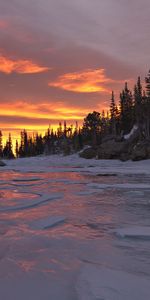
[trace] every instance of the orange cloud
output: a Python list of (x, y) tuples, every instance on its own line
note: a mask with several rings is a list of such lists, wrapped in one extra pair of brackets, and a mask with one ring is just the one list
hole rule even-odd
[(60, 88), (65, 90), (70, 91), (81, 93), (86, 93), (105, 92), (109, 92), (108, 88), (104, 85), (107, 83), (113, 82), (113, 80), (109, 78), (106, 77), (104, 69), (99, 69), (91, 70), (93, 69), (88, 69), (81, 72), (77, 72), (69, 73), (62, 75), (58, 77), (58, 80), (49, 83), (49, 86)]
[[(62, 103), (57, 102), (57, 108), (56, 105), (51, 103), (33, 104), (21, 101), (14, 103), (0, 104), (0, 114), (3, 116), (25, 118), (38, 120), (39, 119), (47, 120), (48, 125), (50, 120), (82, 120), (88, 112), (87, 108), (81, 111), (81, 110), (77, 108), (69, 108)], [(32, 124), (31, 127), (32, 129)]]
[(45, 71), (49, 70), (49, 68), (40, 66), (37, 64), (29, 60), (13, 60), (9, 58), (5, 57), (7, 56), (0, 55), (0, 72), (7, 73), (5, 74), (9, 74), (13, 72), (14, 72), (22, 74), (29, 74), (45, 72)]

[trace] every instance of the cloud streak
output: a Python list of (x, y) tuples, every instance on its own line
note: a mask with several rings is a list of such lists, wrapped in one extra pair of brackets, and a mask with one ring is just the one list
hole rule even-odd
[(54, 122), (55, 124), (55, 121), (59, 122), (59, 120), (66, 120), (70, 121), (77, 120), (83, 120), (85, 114), (89, 111), (86, 109), (81, 110), (83, 111), (79, 111), (79, 108), (75, 108), (73, 107), (71, 108), (63, 103), (59, 102), (58, 102), (56, 107), (55, 104), (46, 103), (38, 104), (33, 104), (22, 101), (19, 101), (14, 104), (14, 103), (1, 104), (1, 108), (0, 112), (1, 118), (2, 121), (2, 116), (4, 116), (3, 121), (4, 123), (4, 118), (7, 117), (7, 122), (12, 119), (12, 116), (14, 121), (18, 119), (18, 120), (25, 119), (30, 122), (30, 120), (34, 121), (38, 123), (38, 121), (42, 121), (46, 124), (48, 125), (50, 120)]
[(49, 86), (50, 86), (63, 89), (67, 91), (70, 91), (80, 93), (90, 93), (105, 92), (109, 92), (109, 90), (106, 86), (106, 84), (111, 83), (115, 80), (106, 77), (105, 70), (103, 69), (99, 69), (91, 70), (93, 69), (88, 69), (80, 72), (67, 73), (63, 75), (59, 76), (57, 80), (53, 82), (49, 82)]
[(23, 74), (31, 74), (44, 72), (49, 70), (49, 68), (45, 67), (43, 67), (29, 60), (25, 59), (14, 60), (5, 56), (1, 54), (0, 57), (0, 72), (7, 73), (5, 74), (10, 74), (14, 72), (16, 73)]

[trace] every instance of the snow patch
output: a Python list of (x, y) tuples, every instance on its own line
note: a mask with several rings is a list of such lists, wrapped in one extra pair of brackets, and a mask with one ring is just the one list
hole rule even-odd
[[(74, 154), (68, 156), (54, 155), (39, 157), (25, 158), (21, 158), (14, 160), (7, 161), (7, 165), (4, 170), (12, 170), (19, 172), (19, 170), (22, 174), (30, 172), (37, 174), (38, 173), (53, 172), (57, 171), (54, 168), (58, 167), (59, 172), (63, 172), (67, 168), (72, 169), (72, 171), (76, 166), (76, 171), (82, 172), (83, 171), (87, 173), (94, 174), (100, 174), (101, 169), (103, 174), (114, 173), (114, 169), (116, 174), (150, 174), (150, 160), (135, 162), (130, 161), (124, 162), (117, 160), (104, 160), (90, 159), (90, 161), (82, 158), (77, 155), (79, 154)], [(79, 166), (80, 167), (79, 171), (77, 168)], [(92, 169), (90, 166), (93, 165)], [(51, 169), (50, 171), (49, 166)], [(64, 167), (64, 169), (61, 168)]]
[(127, 140), (138, 130), (138, 126), (136, 125), (134, 125), (129, 134), (124, 135), (124, 139)]
[(146, 239), (150, 239), (150, 227), (142, 226), (133, 226), (135, 227), (131, 227), (119, 229), (116, 230), (115, 233), (118, 237), (125, 238), (133, 238)]
[(77, 283), (77, 292), (79, 300), (134, 300), (132, 299), (141, 300), (150, 300), (150, 289), (149, 280), (129, 273), (117, 270), (110, 269), (102, 267), (101, 268), (87, 265), (82, 270)]

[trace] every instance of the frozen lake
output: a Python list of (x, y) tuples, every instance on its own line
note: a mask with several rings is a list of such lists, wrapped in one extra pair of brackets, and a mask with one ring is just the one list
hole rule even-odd
[(150, 167), (150, 160), (141, 162), (130, 162), (86, 160), (80, 159), (75, 155), (63, 158), (57, 156), (22, 159), (7, 162), (7, 166), (0, 169), (0, 299), (5, 300), (150, 300), (150, 294)]

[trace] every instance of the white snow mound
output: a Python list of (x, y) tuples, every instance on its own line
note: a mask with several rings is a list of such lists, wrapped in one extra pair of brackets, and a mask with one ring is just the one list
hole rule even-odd
[(127, 140), (138, 130), (138, 126), (136, 125), (134, 125), (129, 134), (124, 135), (124, 139)]
[(100, 267), (90, 266), (88, 265), (83, 268), (79, 277), (77, 285), (77, 292), (79, 300), (134, 300), (132, 299), (141, 300), (150, 300), (150, 289), (149, 280), (143, 278), (126, 272)]
[(128, 238), (137, 238), (146, 239), (150, 239), (150, 227), (142, 226), (135, 226), (133, 227), (118, 229), (115, 231), (116, 235), (123, 238), (127, 237)]

